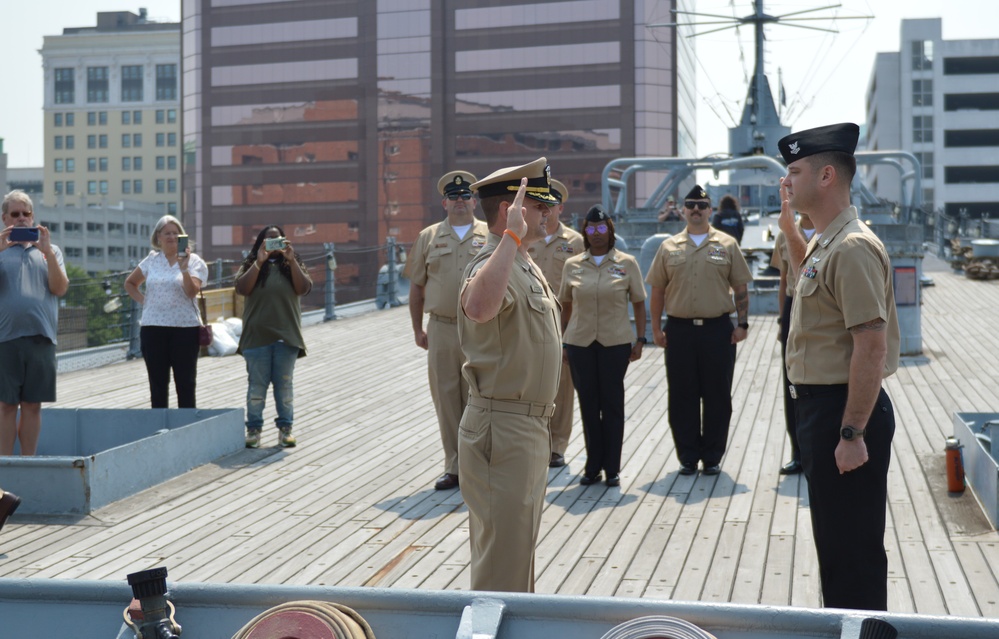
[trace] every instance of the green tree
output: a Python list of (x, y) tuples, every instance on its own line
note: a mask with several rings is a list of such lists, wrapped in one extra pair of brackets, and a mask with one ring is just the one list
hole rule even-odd
[[(60, 314), (61, 332), (85, 333), (87, 347), (98, 346), (121, 340), (127, 335), (128, 309), (127, 297), (121, 300), (121, 307), (116, 310), (111, 302), (115, 297), (123, 296), (123, 275), (108, 272), (89, 276), (80, 266), (66, 264), (67, 275), (70, 281), (70, 287), (61, 304), (63, 308)], [(105, 289), (106, 284), (110, 285), (112, 295), (108, 295)]]

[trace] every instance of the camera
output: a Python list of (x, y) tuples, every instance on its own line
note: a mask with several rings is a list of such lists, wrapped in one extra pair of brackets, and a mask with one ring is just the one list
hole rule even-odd
[(286, 239), (283, 237), (277, 237), (275, 238), (265, 238), (264, 243), (264, 249), (269, 252), (274, 251), (279, 251), (284, 249), (286, 245)]
[(177, 250), (179, 255), (183, 255), (187, 251), (189, 244), (189, 236), (185, 235), (178, 235), (177, 238), (178, 246)]
[(39, 229), (36, 227), (13, 227), (10, 232), (8, 240), (11, 242), (38, 242), (40, 237)]

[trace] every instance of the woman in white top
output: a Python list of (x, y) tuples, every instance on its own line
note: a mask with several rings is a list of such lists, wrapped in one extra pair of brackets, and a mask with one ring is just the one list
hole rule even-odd
[[(125, 288), (129, 295), (143, 307), (140, 325), (141, 351), (147, 368), (152, 408), (168, 408), (169, 377), (172, 369), (179, 408), (194, 408), (199, 341), (200, 312), (195, 300), (208, 274), (206, 263), (188, 247), (183, 253), (178, 253), (178, 237), (186, 234), (179, 220), (167, 214), (157, 222), (151, 237), (151, 244), (154, 249), (126, 279)], [(145, 282), (145, 294), (138, 288)]]

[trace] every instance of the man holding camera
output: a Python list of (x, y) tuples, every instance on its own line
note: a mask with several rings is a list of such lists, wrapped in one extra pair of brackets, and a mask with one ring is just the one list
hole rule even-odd
[(58, 298), (66, 294), (69, 286), (61, 250), (51, 243), (49, 229), (34, 224), (32, 199), (23, 191), (15, 190), (5, 196), (2, 205), (3, 229), (0, 233), (0, 456), (12, 455), (16, 441), (20, 439), (22, 455), (35, 455), (41, 427), (41, 402), (53, 402), (56, 397), (56, 347)]

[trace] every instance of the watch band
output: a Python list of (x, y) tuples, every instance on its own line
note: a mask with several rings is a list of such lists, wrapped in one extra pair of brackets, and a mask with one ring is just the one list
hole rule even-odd
[(744, 329), (744, 330), (748, 330), (749, 326), (749, 322), (740, 322), (739, 324), (738, 322), (738, 327)]
[(636, 338), (636, 343), (638, 343), (647, 344), (648, 342), (647, 338), (643, 335)]
[(846, 425), (841, 428), (841, 439), (847, 441), (851, 441), (857, 438), (864, 437), (866, 429), (858, 429), (852, 426)]

